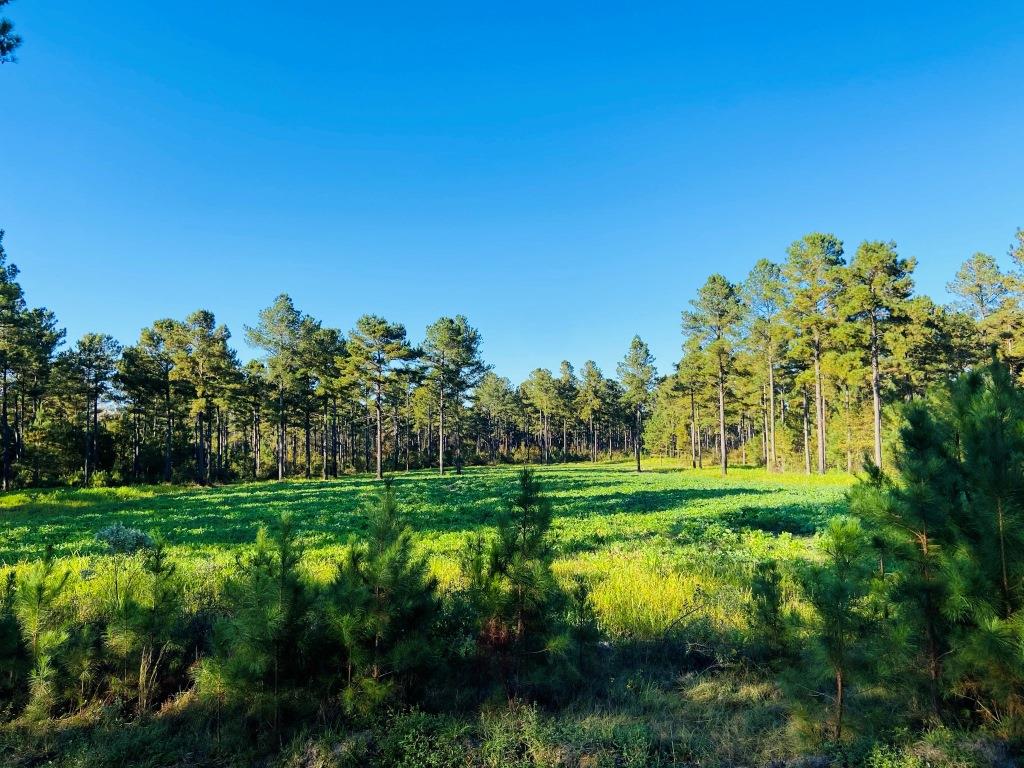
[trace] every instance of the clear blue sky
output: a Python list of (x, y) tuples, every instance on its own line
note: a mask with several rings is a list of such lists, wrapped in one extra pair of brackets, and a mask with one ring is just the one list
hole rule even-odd
[(1024, 3), (1014, 2), (686, 3), (171, 3), (16, 0), (4, 10), (25, 38), (18, 65), (0, 66), (0, 226), (31, 303), (54, 308), (71, 337), (99, 329), (130, 343), (150, 321), (205, 306), (229, 325), (244, 358), (243, 326), (281, 290), (291, 294), (300, 308), (345, 330), (365, 311), (402, 321), (416, 340), (439, 314), (465, 313), (484, 335), (485, 355), (498, 372), (518, 380), (535, 367), (594, 358), (610, 375), (635, 332), (649, 342), (664, 372), (680, 356), (680, 312), (711, 270), (740, 280), (758, 257), (781, 259), (787, 244), (809, 230), (834, 231), (851, 251), (862, 238), (893, 239), (919, 261), (918, 288), (939, 298), (958, 263), (978, 249), (1004, 257), (1016, 226), (1024, 226)]

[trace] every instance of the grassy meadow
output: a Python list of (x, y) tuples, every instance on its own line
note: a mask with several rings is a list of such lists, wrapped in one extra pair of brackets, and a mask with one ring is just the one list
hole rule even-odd
[[(725, 626), (741, 622), (740, 608), (752, 563), (765, 558), (784, 559), (803, 555), (815, 531), (830, 517), (845, 510), (844, 493), (853, 480), (847, 475), (814, 476), (773, 474), (760, 469), (735, 468), (723, 479), (717, 469), (682, 470), (677, 462), (653, 460), (640, 475), (628, 463), (566, 464), (537, 469), (546, 494), (552, 500), (556, 575), (565, 580), (579, 573), (591, 583), (595, 607), (604, 630), (611, 636), (656, 641), (686, 614), (699, 593), (701, 608)], [(185, 489), (159, 486), (25, 491), (0, 496), (0, 566), (10, 567), (41, 556), (49, 544), (59, 558), (81, 571), (102, 573), (105, 547), (94, 538), (97, 531), (114, 523), (162, 535), (179, 567), (202, 577), (188, 580), (214, 591), (230, 572), (237, 554), (252, 545), (258, 526), (286, 512), (292, 514), (304, 551), (304, 564), (313, 580), (328, 578), (349, 543), (364, 533), (366, 506), (375, 499), (379, 484), (368, 476), (351, 476), (336, 480), (287, 481)], [(459, 579), (459, 555), (471, 534), (489, 531), (514, 490), (516, 466), (468, 467), (461, 476), (424, 470), (394, 476), (396, 493), (417, 541), (443, 587)]]
[[(19, 721), (0, 727), (0, 765), (263, 765), (296, 768), (375, 765), (432, 766), (729, 766), (796, 765), (821, 748), (812, 721), (793, 709), (773, 671), (750, 661), (752, 576), (758, 563), (816, 559), (816, 535), (831, 517), (845, 512), (853, 477), (841, 474), (807, 477), (736, 466), (725, 479), (715, 469), (693, 470), (665, 460), (650, 460), (639, 476), (628, 462), (563, 464), (535, 470), (553, 507), (554, 574), (564, 588), (585, 580), (602, 640), (589, 677), (556, 708), (498, 700), (467, 710), (393, 709), (361, 728), (334, 730), (316, 723), (285, 738), (222, 736), (219, 711), (194, 707), (194, 692), (185, 689), (150, 716), (126, 720), (116, 699), (89, 704), (42, 727)], [(25, 573), (50, 545), (70, 581), (60, 597), (64, 613), (88, 624), (107, 596), (142, 576), (142, 560), (108, 555), (95, 537), (98, 530), (116, 523), (162, 536), (184, 586), (185, 614), (200, 617), (219, 613), (242, 554), (251, 551), (258, 527), (290, 512), (302, 547), (301, 570), (310, 583), (328, 584), (349, 549), (363, 534), (380, 484), (363, 475), (336, 480), (271, 482), (202, 488), (146, 487), (19, 491), (0, 496), (0, 569)], [(463, 587), (459, 558), (471, 536), (492, 530), (515, 491), (517, 466), (470, 467), (460, 476), (417, 471), (394, 476), (394, 489), (421, 554), (426, 555), (443, 593)], [(893, 697), (869, 697), (873, 703), (864, 711), (864, 738), (821, 764), (917, 768), (927, 765), (969, 766), (993, 764), (953, 732), (938, 730), (895, 746), (870, 736), (875, 725), (885, 733)], [(785, 578), (782, 588), (791, 611), (804, 612), (798, 586)]]

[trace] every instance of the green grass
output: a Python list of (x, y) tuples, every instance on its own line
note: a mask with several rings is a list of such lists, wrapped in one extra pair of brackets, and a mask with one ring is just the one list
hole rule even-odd
[[(580, 573), (590, 581), (601, 625), (612, 638), (657, 639), (678, 626), (681, 618), (693, 614), (717, 634), (741, 628), (751, 565), (765, 556), (786, 559), (801, 555), (810, 537), (830, 516), (844, 511), (849, 476), (775, 475), (759, 469), (735, 468), (723, 479), (716, 469), (690, 470), (666, 461), (651, 461), (639, 476), (628, 463), (561, 465), (537, 469), (553, 507), (557, 574), (563, 578)], [(16, 492), (0, 497), (0, 565), (14, 565), (42, 555), (48, 543), (74, 570), (102, 570), (102, 548), (94, 539), (96, 531), (115, 522), (164, 535), (181, 566), (200, 575), (199, 581), (214, 591), (229, 570), (236, 552), (252, 543), (258, 525), (285, 511), (292, 513), (306, 549), (306, 566), (312, 578), (328, 578), (350, 539), (359, 536), (378, 485), (371, 477), (357, 476), (331, 481), (296, 481), (188, 489), (156, 487)], [(458, 579), (457, 553), (469, 535), (492, 527), (514, 490), (516, 467), (471, 467), (460, 476), (420, 471), (395, 476), (396, 490), (423, 551), (444, 586)]]
[[(329, 553), (363, 530), (363, 507), (372, 501), (377, 485), (370, 477), (359, 476), (330, 481), (294, 481), (183, 489), (157, 486), (104, 489), (21, 491), (0, 496), (0, 563), (8, 565), (40, 556), (49, 543), (59, 555), (99, 554), (94, 532), (115, 522), (165, 535), (177, 555), (205, 557), (251, 541), (257, 525), (284, 511), (291, 512), (311, 554)], [(619, 545), (628, 546), (655, 539), (687, 540), (715, 528), (802, 536), (811, 534), (829, 516), (842, 510), (844, 492), (852, 480), (842, 475), (815, 477), (770, 474), (760, 469), (734, 468), (725, 479), (715, 470), (681, 470), (664, 461), (648, 463), (650, 468), (638, 476), (627, 463), (562, 465), (537, 469), (555, 509), (555, 534), (559, 551), (567, 558)], [(431, 552), (450, 553), (468, 533), (491, 525), (513, 491), (515, 467), (472, 467), (461, 476), (424, 470), (395, 476), (395, 487), (411, 524)]]
[[(764, 557), (786, 560), (812, 555), (815, 534), (831, 516), (844, 512), (852, 478), (841, 474), (809, 477), (735, 467), (725, 479), (714, 469), (692, 471), (672, 462), (651, 460), (638, 476), (627, 462), (536, 467), (554, 509), (555, 570), (563, 581), (580, 574), (588, 581), (601, 629), (613, 650), (595, 654), (598, 698), (581, 698), (559, 711), (489, 705), (477, 713), (427, 715), (414, 711), (381, 722), (374, 733), (299, 732), (272, 762), (263, 753), (278, 750), (232, 740), (203, 764), (246, 764), (257, 756), (268, 766), (366, 765), (371, 744), (378, 764), (438, 765), (707, 766), (760, 765), (788, 761), (820, 746), (807, 741), (770, 672), (742, 660), (753, 565)], [(236, 553), (251, 546), (258, 525), (291, 511), (305, 544), (305, 566), (311, 579), (328, 579), (352, 537), (358, 537), (379, 484), (358, 475), (328, 482), (298, 481), (187, 489), (164, 487), (13, 492), (0, 496), (0, 570), (38, 558), (50, 543), (72, 575), (64, 600), (81, 621), (98, 602), (85, 597), (108, 593), (113, 563), (93, 537), (99, 529), (116, 522), (166, 536), (193, 608), (215, 605)], [(23, 755), (21, 764), (94, 765), (135, 764), (178, 765), (200, 745), (220, 749), (202, 710), (189, 708), (195, 697), (185, 692), (155, 716), (132, 723), (104, 717), (102, 708), (69, 715), (39, 730), (16, 724), (0, 728), (0, 755)], [(515, 490), (517, 467), (480, 467), (458, 476), (421, 471), (395, 476), (396, 492), (443, 586), (458, 582), (458, 550), (469, 535), (490, 529)], [(981, 765), (970, 760), (934, 759), (935, 746), (922, 742), (905, 746), (874, 745), (870, 765), (919, 766), (918, 750), (934, 765)], [(800, 602), (789, 584), (791, 606)]]

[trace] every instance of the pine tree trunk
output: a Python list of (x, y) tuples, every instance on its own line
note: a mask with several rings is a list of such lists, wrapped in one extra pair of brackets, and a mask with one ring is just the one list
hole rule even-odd
[(815, 404), (816, 413), (817, 459), (818, 472), (823, 475), (826, 470), (826, 442), (825, 409), (819, 344), (816, 340), (814, 351)]
[(835, 674), (836, 690), (836, 712), (835, 735), (836, 742), (841, 742), (842, 736), (842, 727), (844, 712), (844, 681), (842, 668), (836, 670)]
[[(12, 474), (10, 470), (11, 459), (10, 454), (10, 436), (8, 406), (8, 377), (6, 365), (4, 365), (2, 384), (2, 391), (0, 395), (2, 402), (0, 406), (0, 439), (2, 443), (0, 447), (0, 473), (2, 477), (0, 485), (4, 491), (11, 490), (11, 480)], [(86, 458), (86, 484), (88, 484), (88, 458)]]
[(311, 418), (310, 409), (307, 402), (305, 409), (304, 416), (304, 436), (305, 440), (304, 447), (305, 473), (306, 479), (311, 479)]
[(164, 401), (166, 424), (164, 447), (163, 480), (168, 483), (172, 481), (172, 455), (173, 421), (171, 403), (171, 396), (170, 381), (169, 376), (165, 379), (164, 396)]
[(277, 472), (279, 481), (284, 480), (285, 471), (286, 431), (284, 401), (284, 386), (282, 382), (279, 387), (279, 408)]
[(642, 422), (642, 415), (639, 406), (636, 411), (634, 443), (634, 449), (636, 464), (636, 470), (639, 474), (642, 471), (641, 466), (641, 446)]
[(803, 441), (805, 468), (806, 474), (811, 475), (811, 470), (810, 441), (809, 426), (808, 401), (806, 391), (804, 391), (802, 395), (803, 433)]
[(769, 407), (770, 416), (769, 423), (770, 428), (769, 443), (769, 466), (773, 471), (778, 470), (776, 434), (775, 382), (774, 379), (774, 361), (769, 359), (768, 367)]
[(375, 400), (376, 432), (376, 454), (375, 477), (382, 480), (382, 459), (383, 439), (382, 416), (382, 393), (380, 380), (376, 384)]
[(725, 404), (725, 376), (724, 371), (720, 367), (718, 379), (719, 430), (720, 462), (722, 476), (726, 475), (728, 470), (728, 455), (726, 439)]
[(874, 464), (880, 468), (882, 463), (882, 438), (880, 382), (878, 341), (875, 337), (876, 331), (876, 321), (872, 318), (871, 380), (873, 412), (874, 446)]
[(439, 440), (438, 444), (439, 462), (439, 474), (443, 476), (444, 472), (444, 390), (443, 383), (439, 383)]

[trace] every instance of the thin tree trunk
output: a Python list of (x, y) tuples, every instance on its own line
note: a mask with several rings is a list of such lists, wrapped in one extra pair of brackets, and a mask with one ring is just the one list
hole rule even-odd
[(383, 439), (382, 416), (382, 397), (381, 384), (378, 380), (376, 387), (375, 400), (376, 432), (376, 462), (375, 475), (377, 479), (382, 479), (382, 459)]
[(634, 450), (636, 462), (636, 470), (639, 474), (642, 471), (641, 466), (641, 445), (642, 423), (642, 416), (640, 408), (638, 406), (636, 413), (635, 427), (636, 431), (634, 437)]
[(809, 426), (808, 401), (806, 391), (804, 391), (802, 395), (803, 434), (805, 469), (806, 474), (811, 475), (811, 470), (810, 443)]
[(728, 468), (728, 455), (726, 440), (725, 401), (725, 381), (724, 372), (720, 368), (718, 380), (719, 429), (720, 459), (721, 472), (723, 476), (727, 474)]
[(775, 390), (774, 369), (774, 362), (770, 357), (768, 365), (769, 410), (771, 415), (769, 421), (770, 430), (769, 441), (770, 462), (769, 466), (773, 471), (777, 470), (777, 459), (776, 428)]
[(820, 352), (817, 341), (815, 342), (814, 361), (815, 395), (817, 450), (817, 464), (819, 473), (824, 474), (826, 470), (826, 442), (825, 409), (821, 369)]
[(166, 424), (164, 451), (163, 480), (168, 483), (172, 481), (172, 453), (173, 421), (171, 403), (171, 391), (169, 374), (165, 380), (164, 395), (164, 400)]
[(278, 455), (277, 459), (278, 479), (280, 481), (284, 479), (285, 469), (286, 436), (285, 410), (284, 407), (284, 387), (283, 383), (279, 385), (279, 412), (278, 435)]
[(844, 682), (842, 669), (837, 669), (835, 674), (836, 688), (836, 712), (835, 735), (836, 741), (840, 742), (842, 738), (842, 727), (844, 712)]
[(871, 382), (873, 411), (874, 447), (874, 464), (880, 468), (882, 463), (881, 408), (879, 358), (878, 343), (876, 337), (876, 321), (872, 316)]
[(439, 461), (439, 474), (444, 475), (444, 410), (444, 392), (443, 381), (439, 385), (439, 441), (438, 445)]
[(306, 479), (311, 479), (311, 417), (309, 405), (307, 401), (304, 414), (304, 422), (305, 442), (304, 446), (305, 474)]

